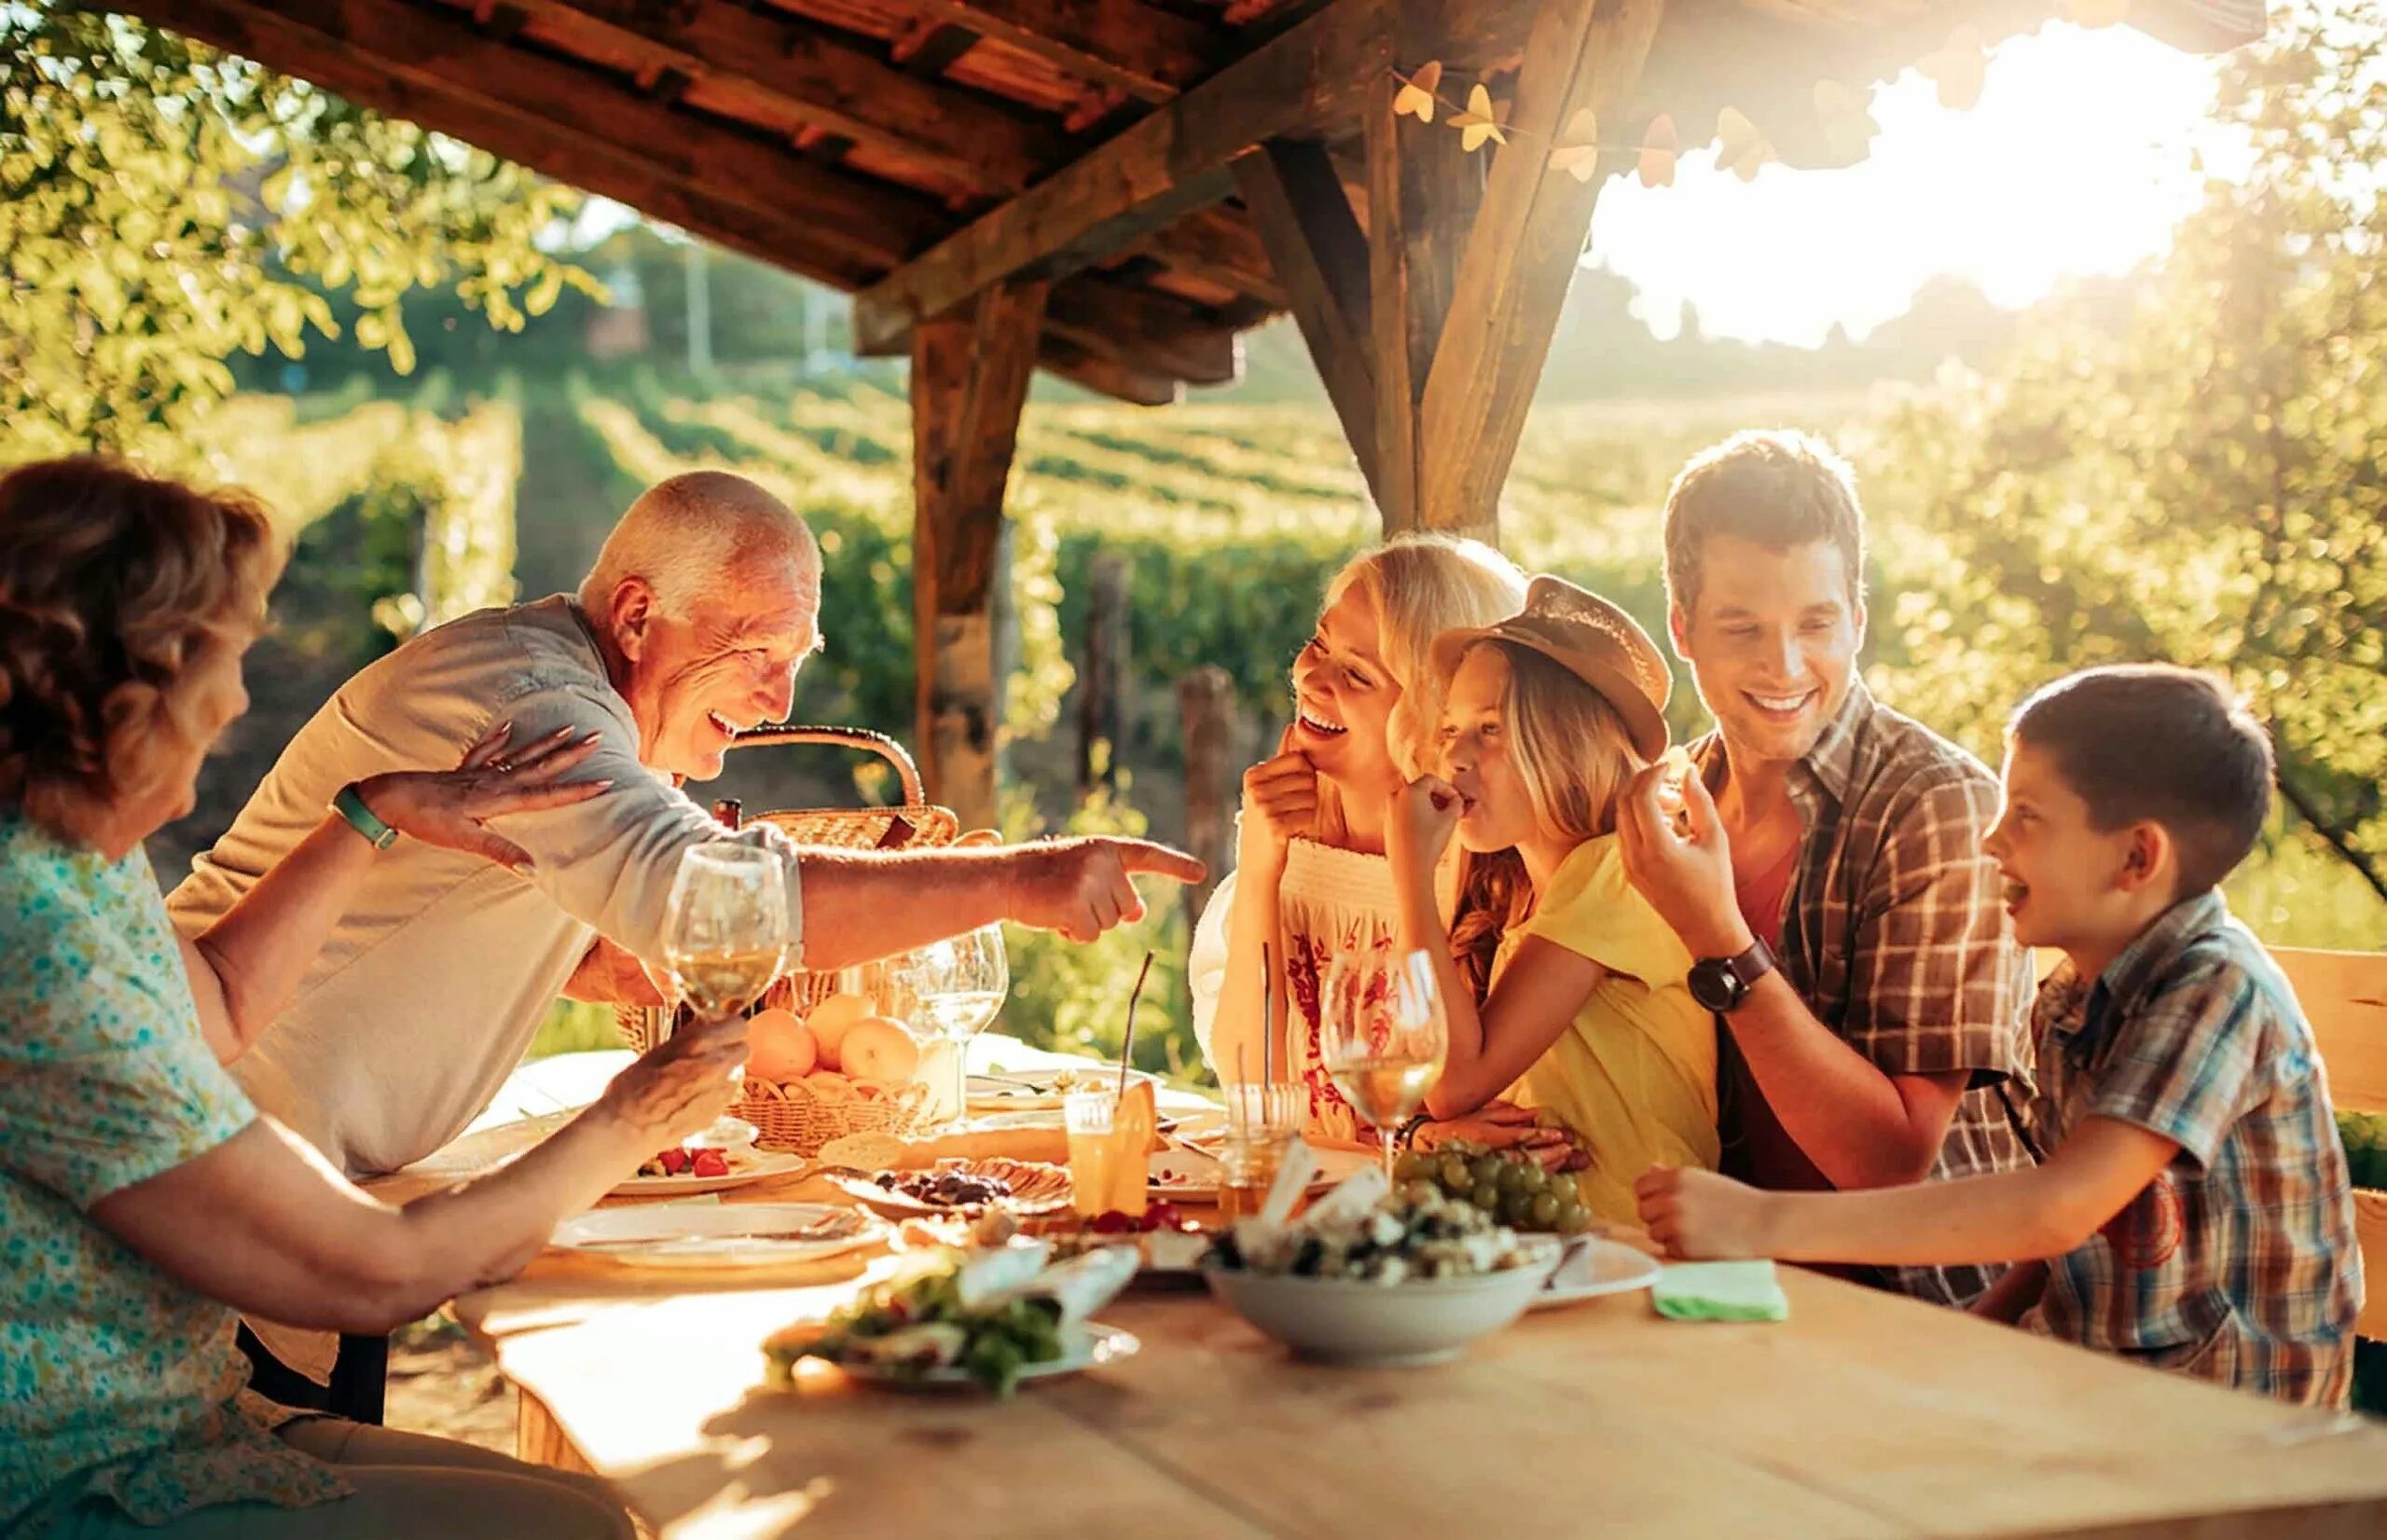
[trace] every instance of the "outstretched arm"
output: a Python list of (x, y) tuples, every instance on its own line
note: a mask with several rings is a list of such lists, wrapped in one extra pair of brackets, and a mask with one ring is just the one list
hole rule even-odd
[(1643, 1222), (1672, 1256), (1693, 1258), (1770, 1257), (1788, 1261), (1911, 1266), (1950, 1266), (2054, 1258), (2078, 1247), (2156, 1179), (2180, 1149), (2175, 1142), (2118, 1119), (2089, 1116), (2044, 1165), (1977, 1177), (1862, 1191), (1823, 1193), (1759, 1191), (1713, 1173), (1654, 1167), (1635, 1184)]

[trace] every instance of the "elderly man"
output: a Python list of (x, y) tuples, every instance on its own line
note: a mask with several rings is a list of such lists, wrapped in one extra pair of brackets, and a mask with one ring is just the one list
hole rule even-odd
[[(353, 1176), (391, 1171), (429, 1153), (463, 1129), (516, 1066), (557, 994), (631, 999), (647, 988), (632, 958), (657, 956), (666, 900), (684, 849), (724, 833), (674, 782), (713, 777), (737, 731), (788, 715), (799, 666), (819, 648), (820, 551), (800, 518), (756, 485), (710, 471), (668, 479), (640, 498), (613, 531), (579, 593), (473, 614), (419, 636), (353, 677), (294, 738), (238, 819), (168, 901), (184, 934), (200, 934), (320, 820), (341, 786), (375, 770), (452, 766), (477, 737), (506, 722), (517, 746), (562, 730), (599, 740), (578, 776), (611, 779), (610, 792), (573, 807), (504, 817), (491, 833), (531, 858), (515, 868), (406, 841), (386, 851), (287, 1008), (265, 1025), (232, 1068), (252, 1095)], [(797, 849), (760, 826), (737, 835), (780, 855), (805, 967), (832, 969), (1003, 919), (1085, 940), (1143, 912), (1131, 873), (1198, 881), (1200, 862), (1135, 840), (1075, 839), (1016, 848), (883, 854)]]

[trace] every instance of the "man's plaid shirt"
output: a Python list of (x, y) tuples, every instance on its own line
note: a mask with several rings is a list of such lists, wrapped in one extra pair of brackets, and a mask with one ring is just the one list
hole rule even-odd
[(2347, 1168), (2334, 1122), (2322, 1065), (2294, 993), (2256, 939), (2231, 918), (2220, 895), (2211, 892), (2173, 906), (2094, 981), (2083, 981), (2067, 961), (2048, 980), (2035, 1007), (2040, 1077), (2037, 1130), (2052, 1147), (2090, 1117), (2109, 1117), (2152, 1132), (2180, 1147), (2167, 1169), (2083, 1246), (2049, 1262), (2047, 1288), (2022, 1325), (2049, 1336), (2295, 1403), (2342, 1408), (2347, 1403), (2362, 1280)]
[[(1979, 761), (1913, 721), (1878, 705), (1858, 680), (1830, 726), (1788, 777), (1804, 829), (1776, 950), (1786, 977), (1815, 1017), (1886, 1075), (1970, 1074), (1929, 1177), (1939, 1180), (2012, 1169), (2033, 1162), (2021, 1113), (2029, 1106), (2029, 954), (2014, 941), (1995, 865), (1980, 849), (1998, 807), (1997, 781)], [(1763, 1186), (1825, 1188), (1832, 1185), (1792, 1147), (1760, 1097), (1727, 1031), (1723, 1032), (1726, 1162), (1737, 1140), (1744, 1141), (1742, 1169)], [(1922, 1299), (1966, 1305), (1998, 1277), (2000, 1266), (1884, 1269), (1885, 1281)], [(1712, 733), (1692, 752), (1713, 785), (1722, 739)]]

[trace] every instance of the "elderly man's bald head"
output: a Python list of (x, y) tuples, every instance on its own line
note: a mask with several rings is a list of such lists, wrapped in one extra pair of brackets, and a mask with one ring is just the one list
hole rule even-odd
[(730, 591), (758, 571), (793, 569), (802, 584), (817, 589), (821, 559), (817, 543), (802, 518), (768, 491), (745, 477), (723, 471), (696, 471), (657, 482), (636, 501), (614, 528), (579, 592), (583, 607), (594, 615), (604, 612), (620, 584), (630, 578), (643, 579), (662, 612), (684, 619), (698, 606)]

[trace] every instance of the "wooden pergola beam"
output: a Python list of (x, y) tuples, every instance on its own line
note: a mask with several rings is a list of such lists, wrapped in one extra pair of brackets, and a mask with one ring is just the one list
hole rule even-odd
[(1211, 72), (1236, 47), (1233, 32), (1135, 0), (920, 0), (916, 8), (922, 16), (988, 37), (1042, 60), (1071, 75), (1152, 103), (1166, 101)]
[(1068, 152), (1063, 134), (960, 89), (912, 75), (863, 46), (786, 12), (760, 13), (721, 4), (672, 9), (643, 0), (514, 0), (534, 20), (562, 21), (619, 34), (647, 48), (661, 50), (671, 64), (692, 76), (736, 81), (802, 121), (846, 139), (923, 158), (983, 192), (1009, 195), (1024, 188)]
[(854, 325), (859, 347), (867, 351), (897, 345), (917, 320), (945, 312), (984, 288), (1014, 275), (1058, 279), (1123, 250), (1181, 215), (1217, 201), (1232, 188), (1231, 161), (1266, 139), (1309, 135), (1352, 117), (1390, 63), (1380, 13), (1389, 0), (1341, 0), (1290, 30), (903, 267), (856, 297)]
[(1376, 484), (1376, 391), (1369, 306), (1370, 255), (1368, 242), (1323, 144), (1314, 140), (1275, 140), (1234, 161), (1236, 186), (1287, 296), (1288, 303), (1364, 475), (1381, 505), (1384, 495)]
[(1185, 381), (1141, 365), (1127, 364), (1092, 352), (1066, 337), (1048, 331), (1040, 344), (1039, 364), (1050, 373), (1081, 387), (1131, 405), (1158, 407), (1180, 404), (1186, 395)]
[(1206, 320), (1193, 308), (1151, 289), (1113, 282), (1089, 273), (1053, 288), (1044, 309), (1047, 330), (1095, 353), (1197, 385), (1231, 384), (1240, 374), (1240, 351), (1235, 327)]
[(855, 252), (849, 241), (831, 241), (811, 224), (761, 212), (670, 173), (651, 160), (439, 84), (393, 72), (379, 57), (306, 24), (239, 0), (139, 0), (140, 14), (187, 36), (313, 83), (360, 105), (467, 142), (750, 255), (839, 288), (852, 289), (867, 282), (888, 266), (884, 254)]
[[(868, 264), (890, 264), (931, 242), (950, 226), (949, 217), (935, 202), (790, 156), (780, 146), (623, 89), (602, 73), (509, 46), (477, 33), (462, 15), (438, 15), (394, 0), (211, 0), (207, 8), (258, 20), (269, 17), (310, 31), (407, 84), (472, 101), (487, 112), (628, 158), (690, 190), (809, 230), (814, 243)], [(186, 7), (186, 0), (166, 0), (153, 8), (162, 20)]]
[(914, 333), (910, 387), (914, 432), (916, 730), (929, 796), (957, 812), (965, 830), (995, 825), (995, 755), (1000, 722), (1001, 680), (996, 677), (992, 591), (1003, 518), (1003, 500), (1042, 326), (1047, 287), (1037, 281), (999, 284)]
[(1549, 0), (1538, 16), (1518, 78), (1511, 118), (1518, 142), (1494, 158), (1481, 204), (1462, 231), (1466, 243), (1418, 412), (1422, 454), (1420, 522), (1455, 528), (1490, 527), (1566, 295), (1585, 245), (1600, 179), (1586, 185), (1549, 170), (1544, 150), (1581, 109), (1619, 132), (1664, 7), (1664, 0)]

